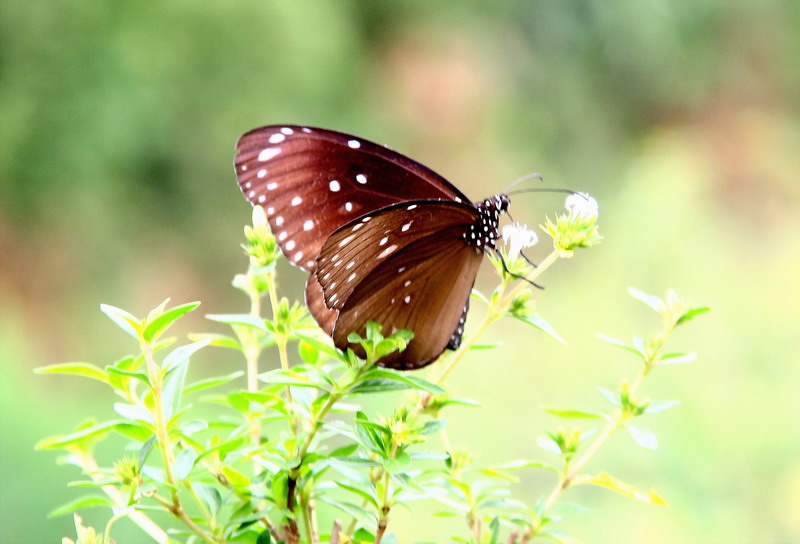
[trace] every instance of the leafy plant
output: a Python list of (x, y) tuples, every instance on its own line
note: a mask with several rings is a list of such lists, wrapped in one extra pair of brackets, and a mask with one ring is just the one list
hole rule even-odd
[[(664, 300), (632, 289), (630, 293), (659, 313), (662, 327), (653, 337), (625, 342), (602, 336), (604, 341), (634, 354), (640, 361), (639, 373), (614, 391), (600, 389), (611, 406), (602, 414), (575, 409), (547, 409), (558, 418), (601, 425), (597, 435), (582, 427), (546, 431), (539, 444), (557, 457), (557, 462), (517, 461), (494, 467), (475, 467), (472, 452), (426, 450), (428, 436), (445, 433), (446, 420), (440, 415), (451, 406), (472, 404), (447, 392), (442, 384), (469, 350), (490, 348), (477, 342), (486, 329), (501, 318), (518, 319), (563, 342), (553, 328), (534, 311), (532, 286), (513, 275), (523, 275), (532, 283), (558, 259), (571, 257), (576, 248), (597, 244), (596, 209), (589, 214), (573, 201), (568, 211), (542, 227), (553, 240), (554, 250), (534, 269), (518, 252), (536, 239), (529, 230), (516, 226), (505, 233), (512, 250), (493, 260), (501, 279), (491, 296), (473, 295), (488, 307), (484, 317), (459, 348), (436, 364), (428, 378), (383, 368), (375, 364), (386, 354), (405, 348), (414, 335), (405, 329), (383, 338), (379, 323), (369, 323), (363, 337), (353, 332), (348, 340), (363, 347), (364, 359), (351, 350), (340, 351), (318, 330), (302, 305), (277, 296), (275, 263), (281, 255), (260, 208), (254, 210), (253, 226), (244, 228), (249, 268), (232, 282), (251, 301), (248, 313), (206, 316), (229, 327), (230, 333), (189, 334), (190, 343), (179, 345), (165, 333), (179, 319), (199, 306), (197, 302), (168, 307), (168, 299), (143, 318), (104, 304), (100, 309), (136, 343), (137, 351), (103, 367), (81, 362), (42, 367), (38, 372), (76, 375), (101, 382), (121, 398), (113, 407), (118, 417), (108, 421), (87, 420), (67, 434), (42, 439), (36, 449), (64, 451), (63, 461), (79, 467), (86, 478), (70, 485), (92, 490), (50, 513), (57, 516), (90, 507), (109, 507), (111, 516), (102, 533), (84, 526), (76, 514), (77, 544), (110, 542), (114, 521), (126, 516), (156, 542), (351, 543), (389, 543), (398, 541), (390, 528), (392, 511), (420, 500), (437, 502), (443, 515), (463, 517), (467, 530), (453, 541), (479, 544), (528, 542), (541, 537), (565, 543), (570, 538), (558, 529), (560, 500), (565, 491), (580, 484), (601, 486), (652, 505), (665, 503), (655, 490), (642, 491), (608, 474), (586, 471), (588, 463), (613, 433), (624, 428), (640, 447), (656, 448), (655, 434), (638, 424), (638, 417), (674, 407), (678, 401), (652, 401), (640, 396), (641, 385), (657, 366), (694, 361), (694, 354), (664, 353), (664, 344), (674, 328), (707, 309), (690, 307), (669, 290)], [(193, 381), (189, 379), (193, 354), (210, 346), (236, 352), (243, 358), (245, 371)], [(549, 470), (557, 477), (553, 488), (532, 505), (512, 497), (510, 488), (517, 470)], [(404, 391), (391, 415), (367, 412), (357, 402), (364, 395), (395, 394)], [(126, 440), (116, 463), (101, 466), (95, 454), (95, 445), (115, 434)], [(199, 418), (196, 403), (218, 406), (218, 418)], [(329, 509), (337, 520), (329, 527), (320, 527), (318, 510)], [(290, 365), (289, 348), (296, 349), (303, 363)], [(269, 300), (272, 318), (262, 317), (262, 299)], [(261, 365), (277, 359), (266, 372)], [(247, 388), (237, 385), (244, 375)]]

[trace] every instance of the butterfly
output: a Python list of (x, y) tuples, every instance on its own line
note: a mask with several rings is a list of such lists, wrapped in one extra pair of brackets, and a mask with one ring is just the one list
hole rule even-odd
[(403, 328), (415, 334), (404, 351), (390, 354), (377, 363), (383, 366), (405, 370), (423, 367), (437, 359), (447, 349), (457, 349), (461, 341), (471, 293), (484, 252), (496, 251), (499, 216), (509, 208), (509, 197), (501, 193), (475, 204), (446, 179), (421, 164), (386, 147), (355, 136), (319, 128), (291, 125), (274, 125), (250, 130), (239, 139), (234, 164), (238, 183), (246, 198), (254, 205), (262, 205), (281, 251), (291, 263), (309, 273), (304, 294), (310, 313), (339, 349), (351, 347), (346, 338), (353, 330), (364, 336), (367, 321), (380, 322), (385, 336)]

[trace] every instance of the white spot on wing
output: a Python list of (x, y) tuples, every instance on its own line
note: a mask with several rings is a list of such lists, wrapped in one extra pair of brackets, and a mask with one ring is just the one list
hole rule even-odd
[(303, 228), (305, 231), (309, 231), (310, 230), (314, 227), (314, 223), (313, 220), (308, 220), (304, 222)]
[(329, 184), (330, 191), (337, 192), (341, 189), (340, 183), (336, 180), (331, 180)]
[(367, 177), (363, 174), (357, 174), (356, 177), (356, 181), (361, 184), (366, 184), (367, 182)]
[(355, 278), (357, 274), (354, 272), (348, 277), (347, 281), (350, 282)]
[(258, 202), (260, 203), (264, 203), (266, 199), (266, 196), (262, 194), (258, 198)]
[(411, 280), (408, 280), (404, 282), (404, 287), (408, 287), (411, 283)]
[(341, 247), (342, 247), (349, 243), (355, 236), (354, 235), (350, 235), (345, 238), (338, 244), (340, 248)]
[(267, 184), (266, 188), (268, 189), (266, 190), (274, 190), (278, 186), (277, 182), (272, 182), (268, 184)]
[(262, 169), (257, 172), (257, 177), (259, 178), (263, 178), (266, 176), (267, 172), (267, 170), (266, 169)]
[(378, 258), (384, 258), (393, 252), (397, 249), (397, 245), (393, 245), (395, 244), (389, 246), (381, 252), (378, 256)]
[(278, 236), (278, 240), (281, 241), (285, 240), (288, 237), (288, 233), (284, 231), (285, 232), (281, 232)]
[(302, 127), (301, 130), (302, 132), (306, 133), (310, 133), (313, 131), (310, 128), (306, 127)]
[(413, 222), (414, 221), (410, 221), (410, 222), (402, 226), (401, 231), (406, 232), (410, 227)]
[(248, 194), (249, 197), (251, 198), (255, 196), (256, 192), (255, 190), (251, 190)]
[(364, 226), (364, 223), (358, 223), (351, 228), (352, 232), (354, 232), (358, 230)]
[(358, 140), (354, 140), (354, 139), (348, 141), (348, 146), (351, 148), (356, 149), (360, 148), (361, 144)]
[(388, 237), (385, 237), (381, 239), (379, 243), (379, 246), (381, 246), (385, 245), (388, 241)]
[(414, 204), (409, 206), (408, 205), (407, 210), (412, 210), (418, 207), (416, 206), (418, 205)]
[(262, 162), (267, 161), (271, 159), (281, 153), (281, 149), (273, 148), (265, 148), (260, 152), (258, 156), (258, 160)]
[(269, 207), (266, 209), (266, 213), (269, 215), (271, 215), (275, 212), (274, 207)]
[(294, 240), (291, 240), (287, 242), (285, 246), (286, 248), (286, 250), (290, 251), (294, 248), (296, 244)]
[(353, 208), (353, 206), (352, 202), (346, 202), (345, 207), (346, 211), (350, 212)]
[(296, 196), (291, 200), (291, 204), (292, 206), (296, 206), (300, 204), (302, 202), (302, 198), (298, 196)]
[(355, 261), (350, 261), (346, 267), (346, 269), (350, 269), (351, 268), (355, 265)]
[(277, 216), (275, 220), (276, 226), (280, 226), (283, 224), (284, 220), (285, 219), (281, 216)]
[(286, 135), (290, 135), (293, 134), (294, 130), (288, 127), (283, 127), (285, 128), (281, 128), (281, 132)]
[(296, 262), (300, 260), (303, 256), (303, 252), (301, 251), (299, 251), (293, 256), (293, 260)]
[(410, 303), (411, 297), (412, 296), (408, 295), (404, 297), (404, 301), (406, 304)]
[(285, 135), (283, 134), (278, 133), (271, 135), (268, 139), (268, 141), (273, 144), (276, 144), (281, 142), (285, 140)]

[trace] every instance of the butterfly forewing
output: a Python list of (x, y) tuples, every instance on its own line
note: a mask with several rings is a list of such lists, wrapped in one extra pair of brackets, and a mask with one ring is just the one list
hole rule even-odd
[(414, 161), (385, 147), (360, 138), (329, 130), (290, 125), (264, 127), (245, 133), (238, 142), (235, 168), (240, 188), (251, 203), (261, 205), (265, 208), (270, 226), (283, 252), (292, 263), (306, 270), (314, 270), (316, 258), (326, 238), (345, 223), (389, 205), (416, 199), (441, 198), (458, 202), (470, 202), (459, 190), (436, 173)]

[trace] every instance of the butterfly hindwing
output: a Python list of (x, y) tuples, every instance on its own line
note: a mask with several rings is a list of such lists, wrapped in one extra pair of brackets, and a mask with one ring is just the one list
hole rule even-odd
[(402, 328), (413, 330), (420, 339), (411, 342), (405, 352), (392, 355), (381, 361), (382, 365), (407, 369), (422, 366), (438, 356), (449, 344), (461, 325), (465, 307), (481, 261), (482, 252), (466, 242), (464, 232), (475, 221), (476, 211), (472, 206), (445, 201), (423, 201), (388, 207), (372, 214), (366, 222), (357, 221), (344, 227), (332, 235), (321, 250), (316, 277), (324, 293), (327, 312), (338, 311), (332, 334), (335, 344), (343, 350), (347, 345), (347, 335), (353, 331), (363, 334), (367, 321), (376, 321), (384, 325), (384, 335)]

